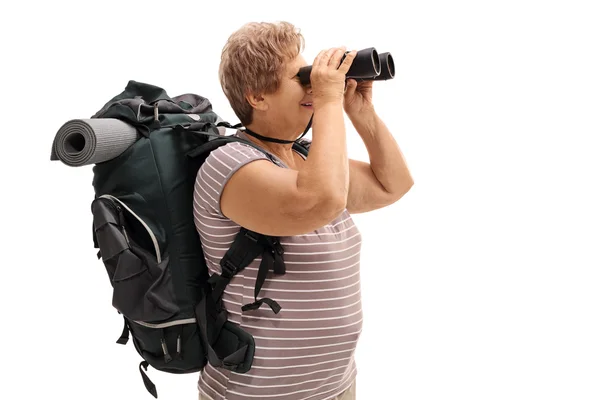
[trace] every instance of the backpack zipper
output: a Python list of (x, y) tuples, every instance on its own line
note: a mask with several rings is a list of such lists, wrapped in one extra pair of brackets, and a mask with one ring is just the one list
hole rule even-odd
[(133, 320), (133, 322), (145, 327), (150, 328), (158, 329), (170, 327), (180, 325), (191, 324), (195, 324), (197, 319), (193, 318), (187, 318), (189, 319), (184, 319), (163, 323), (158, 324), (146, 323), (147, 322)]
[[(130, 213), (141, 223), (148, 233), (153, 243), (155, 250), (156, 258), (159, 265), (162, 261), (159, 246), (156, 237), (152, 231), (146, 223), (134, 212), (126, 205), (120, 200), (112, 195), (105, 194), (98, 197), (101, 198), (106, 198), (113, 201), (116, 201)], [(128, 241), (126, 233), (125, 235)]]
[[(142, 326), (149, 328), (158, 329), (162, 329), (174, 326), (180, 326), (188, 324), (196, 324), (197, 322), (195, 318), (189, 318), (180, 320), (157, 324), (153, 324), (140, 321), (133, 320), (133, 322)], [(173, 358), (169, 352), (164, 335), (160, 340), (164, 358), (165, 363), (169, 363)], [(182, 327), (178, 334), (176, 342), (176, 353), (175, 358), (180, 359), (182, 354), (181, 352), (182, 342), (181, 338), (182, 332)]]

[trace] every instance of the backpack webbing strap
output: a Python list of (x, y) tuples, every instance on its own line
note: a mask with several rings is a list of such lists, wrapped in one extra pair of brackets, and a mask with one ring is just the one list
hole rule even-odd
[(127, 343), (129, 339), (129, 327), (126, 318), (123, 316), (124, 321), (124, 325), (122, 333), (118, 340), (117, 339), (116, 343), (124, 345), (127, 344)]
[(262, 237), (269, 244), (263, 249), (261, 265), (260, 264), (256, 280), (254, 294), (255, 302), (243, 306), (241, 311), (255, 310), (259, 308), (263, 303), (268, 305), (276, 315), (281, 310), (281, 306), (275, 301), (269, 298), (265, 298), (257, 299), (259, 293), (265, 280), (269, 270), (273, 270), (275, 274), (285, 274), (285, 265), (283, 259), (283, 249), (278, 239), (270, 237)]
[[(153, 397), (157, 398), (157, 390), (155, 385), (148, 377), (144, 372), (145, 369), (147, 372), (147, 370), (149, 363), (146, 361), (142, 361), (139, 366), (139, 370), (141, 374), (144, 384), (149, 393), (153, 395)], [(142, 370), (143, 367), (144, 370)]]
[(271, 267), (277, 273), (285, 273), (285, 268), (282, 257), (283, 249), (276, 238), (269, 238), (246, 229), (242, 227), (234, 242), (221, 261), (222, 273), (213, 275), (209, 278), (206, 292), (196, 309), (196, 314), (200, 329), (200, 335), (205, 346), (210, 364), (215, 367), (222, 367), (240, 373), (247, 372), (251, 367), (254, 355), (254, 340), (252, 336), (227, 319), (227, 312), (222, 306), (222, 295), (230, 280), (247, 266), (259, 255), (263, 256), (255, 288), (255, 302), (249, 305), (243, 306), (247, 309), (255, 309), (264, 303), (270, 305), (274, 312), (278, 313), (281, 308), (274, 300), (266, 298), (258, 300), (256, 298), (261, 289), (268, 271)]
[(266, 278), (268, 271), (272, 270), (277, 274), (285, 274), (285, 265), (283, 259), (283, 249), (277, 238), (269, 237), (250, 231), (242, 227), (233, 244), (222, 259), (220, 263), (222, 271), (221, 275), (213, 275), (208, 281), (212, 286), (212, 298), (215, 304), (220, 304), (224, 290), (234, 276), (248, 265), (260, 254), (262, 254), (262, 259), (257, 276), (254, 293), (255, 297), (255, 302), (242, 307), (243, 311), (259, 308), (262, 303), (268, 304), (275, 313), (279, 312), (281, 308), (277, 302), (269, 298), (257, 299), (259, 293)]

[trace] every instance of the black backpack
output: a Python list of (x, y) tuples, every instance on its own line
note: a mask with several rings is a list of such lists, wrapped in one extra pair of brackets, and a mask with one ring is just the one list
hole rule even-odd
[[(221, 133), (219, 127), (238, 128), (220, 120), (208, 99), (194, 94), (187, 94), (171, 98), (162, 88), (130, 80), (123, 92), (109, 101), (91, 118), (115, 118), (134, 126), (141, 137), (116, 158), (93, 165), (94, 199), (92, 203), (94, 245), (106, 268), (113, 290), (112, 304), (124, 319), (124, 329), (117, 343), (127, 344), (130, 334), (135, 348), (143, 359), (139, 367), (145, 387), (154, 397), (158, 397), (156, 387), (144, 372), (149, 365), (158, 370), (170, 373), (188, 373), (200, 371), (207, 363), (241, 373), (247, 372), (251, 367), (254, 355), (254, 338), (237, 325), (228, 321), (226, 312), (222, 307), (221, 296), (230, 279), (261, 254), (262, 258), (255, 289), (256, 298), (270, 269), (277, 274), (285, 273), (282, 248), (277, 237), (264, 236), (242, 228), (221, 263), (222, 275), (209, 276), (200, 241), (193, 219), (193, 193), (197, 172), (211, 151), (234, 140), (254, 145), (248, 141)], [(244, 306), (244, 310), (257, 308), (266, 302), (276, 314), (280, 308), (274, 299), (255, 299), (255, 302)], [(294, 148), (306, 155), (309, 148), (295, 142)], [(253, 146), (271, 158), (263, 149)]]

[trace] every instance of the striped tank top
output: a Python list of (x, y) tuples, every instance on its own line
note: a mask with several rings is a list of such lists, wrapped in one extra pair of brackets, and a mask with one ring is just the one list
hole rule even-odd
[[(282, 306), (281, 310), (277, 315), (265, 304), (260, 309), (241, 312), (241, 306), (254, 302), (254, 285), (261, 260), (260, 256), (232, 279), (223, 294), (223, 301), (230, 321), (237, 324), (254, 337), (256, 348), (252, 369), (243, 374), (237, 373), (207, 365), (199, 375), (198, 390), (206, 397), (216, 400), (327, 400), (335, 397), (350, 387), (357, 375), (354, 354), (362, 327), (362, 315), (360, 281), (360, 264), (361, 234), (346, 209), (334, 220), (315, 231), (300, 235), (280, 238), (284, 253), (286, 274), (274, 276), (270, 271), (258, 297), (272, 298)], [(242, 143), (234, 142), (222, 146), (211, 153), (198, 172), (194, 190), (194, 218), (210, 273), (220, 274), (220, 261), (233, 242), (241, 226), (222, 215), (219, 201), (226, 182), (241, 167), (254, 160), (270, 160), (262, 152)], [(282, 168), (288, 168), (279, 158), (273, 155), (275, 163)], [(243, 137), (243, 132), (237, 131), (236, 136)]]

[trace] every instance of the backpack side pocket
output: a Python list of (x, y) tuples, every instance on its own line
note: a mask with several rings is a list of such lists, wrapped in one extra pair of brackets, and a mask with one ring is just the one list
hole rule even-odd
[[(113, 288), (113, 306), (128, 319), (151, 322), (167, 320), (179, 312), (173, 291), (168, 256), (161, 255), (157, 239), (147, 223), (122, 201), (112, 195), (101, 195), (92, 202), (93, 224), (94, 234), (104, 264)], [(142, 232), (150, 238), (154, 248), (149, 250), (139, 245), (133, 232)], [(141, 229), (133, 226), (135, 224), (141, 225)]]
[(200, 339), (198, 326), (195, 318), (182, 319), (160, 324), (152, 324), (139, 321), (130, 321), (128, 325), (131, 332), (134, 345), (138, 353), (154, 368), (161, 371), (173, 373), (187, 373), (200, 371), (207, 361)]

